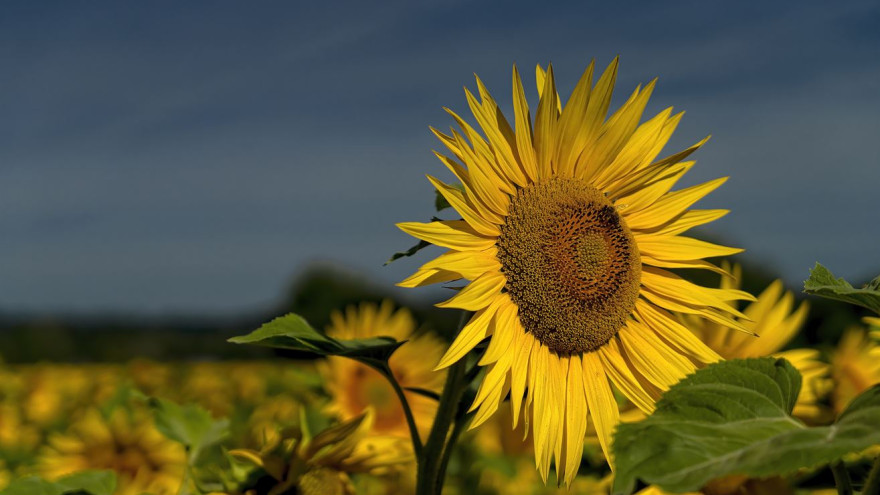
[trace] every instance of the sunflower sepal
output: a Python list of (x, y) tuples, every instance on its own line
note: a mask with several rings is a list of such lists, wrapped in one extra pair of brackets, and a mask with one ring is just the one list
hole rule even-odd
[(641, 421), (621, 424), (615, 435), (613, 448), (616, 465), (616, 474), (612, 494), (619, 495), (633, 493), (637, 479), (671, 492), (697, 492), (712, 480), (735, 474), (756, 478), (793, 474), (801, 470), (839, 464), (842, 457), (880, 443), (880, 385), (869, 389), (856, 399), (830, 426), (809, 427), (791, 415), (801, 386), (801, 374), (784, 358), (753, 358), (731, 360), (715, 363), (689, 376), (669, 389), (658, 402), (654, 412)]

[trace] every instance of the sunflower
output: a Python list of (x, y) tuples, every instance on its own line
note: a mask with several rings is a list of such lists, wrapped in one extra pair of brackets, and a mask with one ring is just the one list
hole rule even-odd
[(52, 435), (37, 462), (39, 473), (49, 479), (56, 479), (75, 472), (90, 469), (107, 469), (116, 472), (118, 479), (117, 495), (137, 495), (147, 492), (157, 495), (171, 495), (177, 493), (183, 480), (185, 465), (185, 453), (182, 446), (164, 437), (155, 427), (149, 414), (143, 411), (131, 411), (117, 407), (107, 419), (95, 409), (90, 409), (64, 433)]
[[(325, 330), (329, 336), (340, 339), (355, 339), (388, 336), (400, 341), (407, 341), (390, 357), (389, 366), (394, 376), (404, 392), (421, 436), (425, 436), (430, 428), (437, 408), (437, 401), (406, 389), (417, 388), (439, 393), (443, 385), (445, 373), (434, 372), (433, 367), (443, 353), (441, 341), (429, 334), (415, 335), (416, 323), (409, 311), (404, 308), (394, 311), (393, 304), (386, 300), (379, 305), (364, 302), (357, 306), (349, 306), (344, 313), (338, 311), (331, 314), (331, 325)], [(374, 434), (393, 435), (409, 438), (410, 434), (404, 411), (394, 390), (385, 377), (365, 364), (342, 357), (330, 357), (322, 369), (331, 398), (328, 410), (346, 420), (359, 416), (370, 406), (374, 412), (372, 430)]]
[(514, 425), (522, 414), (532, 424), (537, 467), (545, 481), (554, 457), (558, 478), (570, 482), (577, 472), (589, 410), (607, 458), (618, 411), (611, 383), (641, 408), (649, 412), (660, 393), (693, 370), (695, 364), (715, 361), (719, 357), (669, 314), (669, 310), (691, 314), (743, 330), (731, 301), (755, 298), (739, 290), (700, 287), (672, 273), (667, 268), (718, 268), (703, 259), (742, 251), (679, 235), (684, 231), (722, 217), (728, 210), (689, 210), (690, 206), (726, 181), (722, 178), (676, 191), (669, 190), (695, 163), (683, 160), (707, 140), (662, 159), (656, 158), (682, 117), (668, 109), (639, 125), (656, 80), (636, 89), (618, 111), (605, 120), (617, 72), (616, 58), (593, 86), (592, 62), (564, 105), (556, 91), (552, 67), (535, 69), (539, 98), (533, 126), (517, 67), (513, 68), (514, 127), (510, 125), (478, 77), (479, 99), (466, 89), (467, 102), (483, 134), (447, 108), (460, 129), (447, 134), (431, 129), (453, 156), (435, 153), (461, 183), (458, 187), (427, 177), (463, 219), (399, 223), (398, 227), (415, 238), (450, 249), (398, 284), (407, 288), (466, 278), (472, 282), (439, 306), (475, 312), (436, 367), (441, 370), (458, 361), (487, 336), (491, 339), (480, 363), (488, 368), (475, 400), (472, 428), (488, 420), (509, 393)]
[(372, 409), (367, 409), (363, 414), (326, 429), (314, 435), (309, 432), (304, 417), (299, 424), (284, 430), (281, 435), (270, 441), (259, 451), (243, 449), (231, 450), (230, 454), (262, 469), (277, 483), (268, 494), (295, 493), (305, 495), (330, 494), (337, 495), (355, 495), (354, 486), (349, 475), (355, 473), (367, 473), (377, 475), (385, 475), (413, 461), (412, 452), (408, 442), (400, 437), (370, 435), (374, 417)]
[[(880, 328), (875, 327), (874, 331), (868, 332), (863, 328), (855, 326), (846, 330), (831, 358), (831, 367), (834, 384), (832, 399), (836, 413), (842, 412), (851, 401), (857, 396), (873, 385), (880, 383)], [(873, 325), (875, 318), (864, 318), (865, 323)]]
[[(782, 280), (775, 280), (758, 295), (757, 301), (747, 306), (743, 311), (750, 319), (741, 321), (748, 333), (696, 318), (691, 315), (682, 315), (685, 324), (704, 342), (724, 359), (729, 359), (773, 356), (785, 358), (795, 366), (803, 377), (803, 385), (794, 410), (794, 415), (803, 418), (819, 418), (824, 411), (820, 403), (829, 390), (829, 366), (820, 360), (820, 352), (815, 349), (802, 348), (779, 352), (798, 332), (806, 318), (809, 306), (807, 302), (803, 302), (795, 310), (793, 293), (784, 289)], [(742, 273), (741, 265), (722, 262), (722, 269), (730, 275), (721, 275), (721, 289), (738, 289)]]

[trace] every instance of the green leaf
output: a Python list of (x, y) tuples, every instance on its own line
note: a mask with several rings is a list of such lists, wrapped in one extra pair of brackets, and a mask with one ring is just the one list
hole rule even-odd
[(632, 493), (638, 479), (671, 492), (697, 491), (712, 479), (737, 474), (753, 477), (792, 474), (799, 469), (816, 467), (830, 463), (849, 453), (861, 451), (880, 442), (880, 386), (876, 386), (855, 399), (834, 424), (821, 427), (808, 427), (790, 415), (800, 388), (800, 374), (784, 359), (760, 358), (725, 361), (711, 365), (686, 378), (666, 392), (651, 415), (641, 422), (621, 424), (616, 433), (613, 447), (617, 468), (613, 494)]
[(229, 342), (240, 344), (254, 344), (276, 348), (313, 352), (321, 354), (329, 354), (340, 351), (344, 348), (335, 340), (314, 329), (307, 321), (297, 314), (291, 313), (274, 319), (247, 335), (230, 338)]
[(116, 474), (112, 471), (98, 471), (90, 470), (75, 473), (64, 477), (54, 482), (47, 481), (35, 476), (19, 479), (9, 484), (0, 494), (5, 495), (57, 495), (76, 494), (99, 495), (112, 495), (116, 488)]
[(394, 253), (383, 265), (387, 265), (398, 259), (405, 257), (410, 257), (416, 254), (418, 251), (431, 245), (431, 244), (425, 241), (421, 240), (417, 244), (404, 251)]
[(874, 279), (863, 288), (857, 289), (842, 278), (837, 278), (825, 267), (818, 263), (811, 271), (809, 279), (804, 282), (804, 292), (810, 294), (841, 301), (861, 306), (880, 314), (880, 276)]
[(0, 494), (5, 495), (62, 495), (64, 492), (62, 488), (55, 483), (50, 482), (37, 477), (28, 477), (13, 481)]
[(117, 483), (116, 472), (109, 470), (92, 470), (79, 472), (63, 477), (55, 483), (63, 488), (63, 493), (76, 492), (86, 492), (91, 495), (112, 495), (116, 489)]
[(278, 348), (312, 352), (325, 356), (342, 356), (357, 360), (373, 367), (383, 369), (391, 355), (406, 341), (397, 341), (390, 337), (379, 337), (364, 339), (336, 340), (316, 330), (299, 315), (291, 313), (273, 320), (248, 335), (228, 339), (234, 343), (248, 343)]
[(153, 410), (157, 429), (167, 437), (184, 445), (187, 449), (190, 466), (194, 463), (203, 449), (219, 442), (225, 438), (228, 433), (228, 419), (214, 420), (208, 411), (195, 404), (179, 405), (173, 402), (157, 398), (150, 398), (150, 405)]

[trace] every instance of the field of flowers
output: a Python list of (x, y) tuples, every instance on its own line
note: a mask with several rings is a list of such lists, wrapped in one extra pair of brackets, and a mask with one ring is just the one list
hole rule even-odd
[[(111, 472), (118, 494), (226, 493), (231, 494), (278, 493), (411, 493), (414, 489), (415, 462), (403, 410), (390, 384), (375, 370), (354, 361), (334, 357), (312, 361), (279, 361), (168, 363), (134, 361), (127, 364), (41, 364), (0, 366), (0, 487), (35, 476), (54, 481), (79, 472)], [(797, 332), (807, 306), (794, 310), (777, 282), (758, 298), (765, 303), (764, 312), (748, 311), (756, 319), (749, 326), (774, 340), (769, 348), (757, 348), (739, 334), (726, 335), (723, 329), (699, 328), (697, 336), (716, 335), (710, 343), (724, 358), (755, 357), (773, 354), (789, 359), (803, 374), (806, 382), (792, 414), (810, 424), (826, 424), (854, 398), (880, 379), (880, 320), (867, 318), (864, 326), (849, 328), (838, 347), (826, 353), (803, 348), (776, 352)], [(510, 411), (502, 411), (485, 425), (464, 435), (450, 461), (447, 493), (555, 493), (558, 489), (544, 484), (534, 469), (534, 447), (522, 426), (510, 429)], [(387, 303), (379, 307), (368, 303), (333, 316), (342, 336), (370, 337), (368, 328), (390, 328), (397, 337), (407, 338), (417, 325), (405, 309), (395, 310)], [(401, 348), (389, 364), (401, 384), (439, 392), (443, 381), (424, 378), (443, 347), (432, 335), (421, 335)], [(589, 428), (583, 453), (585, 462), (571, 486), (573, 493), (608, 493), (611, 478), (594, 429)], [(190, 420), (171, 414), (152, 398), (185, 406), (196, 420), (187, 427), (218, 426), (222, 428), (197, 457), (188, 459), (185, 443), (174, 429)], [(358, 426), (332, 433), (325, 441), (332, 451), (319, 455), (284, 443), (332, 430), (331, 425), (353, 425)], [(436, 408), (434, 399), (408, 392), (423, 437), (428, 432)], [(731, 491), (718, 488), (710, 493), (778, 493), (779, 480), (743, 480)], [(639, 420), (643, 415), (619, 396), (622, 421)], [(870, 460), (871, 451), (851, 457), (853, 463)], [(798, 476), (808, 481), (817, 473), (804, 472)]]

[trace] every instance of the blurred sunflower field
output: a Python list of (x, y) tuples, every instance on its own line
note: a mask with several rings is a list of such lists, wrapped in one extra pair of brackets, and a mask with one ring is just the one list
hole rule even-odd
[(531, 106), (518, 67), (512, 68), (512, 111), (506, 116), (479, 76), (474, 91), (464, 90), (470, 117), (447, 110), (456, 126), (447, 131), (431, 129), (446, 151), (434, 153), (456, 180), (450, 184), (428, 175), (436, 194), (426, 222), (405, 221), (396, 225), (418, 243), (388, 260), (400, 263), (431, 245), (445, 249), (397, 284), (408, 289), (444, 283), (450, 297), (433, 308), (407, 307), (362, 284), (326, 283), (297, 291), (292, 306), (243, 331), (225, 332), (214, 341), (231, 349), (269, 348), (259, 359), (121, 360), (116, 363), (13, 363), (0, 365), (0, 486), (3, 494), (156, 495), (541, 494), (546, 493), (623, 494), (702, 493), (707, 495), (827, 493), (880, 495), (880, 276), (857, 288), (817, 263), (802, 288), (810, 300), (772, 277), (747, 273), (740, 249), (692, 237), (689, 231), (725, 216), (728, 210), (691, 208), (724, 183), (725, 177), (678, 189), (677, 184), (697, 163), (690, 158), (709, 138), (661, 156), (683, 116), (670, 108), (645, 116), (657, 80), (638, 85), (618, 108), (610, 108), (619, 65), (616, 58), (604, 70), (589, 63), (567, 99), (559, 94), (553, 65), (535, 67)]

